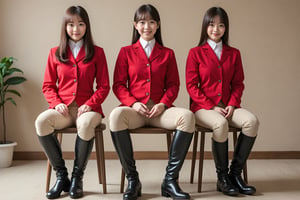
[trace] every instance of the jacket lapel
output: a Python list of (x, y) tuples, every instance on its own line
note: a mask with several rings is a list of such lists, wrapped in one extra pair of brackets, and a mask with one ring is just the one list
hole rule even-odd
[(139, 40), (134, 44), (133, 45), (133, 50), (137, 57), (139, 57), (145, 61), (146, 62), (148, 62), (148, 57), (147, 59), (146, 53), (145, 53), (143, 48), (139, 41)]
[(85, 58), (85, 50), (83, 45), (80, 49), (80, 50), (76, 58), (76, 62), (78, 63), (79, 62)]
[(151, 62), (157, 58), (157, 57), (161, 55), (162, 47), (158, 42), (156, 42), (154, 47), (150, 55), (149, 59)]

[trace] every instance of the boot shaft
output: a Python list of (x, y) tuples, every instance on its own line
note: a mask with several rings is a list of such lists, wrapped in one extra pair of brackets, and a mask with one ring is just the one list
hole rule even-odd
[(228, 162), (229, 164), (228, 157), (228, 140), (227, 140), (224, 142), (223, 143), (217, 142), (212, 138), (212, 150), (217, 173), (219, 178), (221, 178), (226, 175), (228, 174)]
[(128, 180), (131, 179), (138, 179), (138, 172), (136, 171), (136, 167), (134, 157), (132, 143), (130, 135), (129, 130), (125, 130), (121, 131), (111, 132), (111, 135), (114, 146), (119, 157), (120, 161), (125, 173)]
[(253, 146), (256, 139), (256, 137), (250, 137), (245, 135), (241, 132), (239, 135), (237, 143), (235, 147), (235, 148), (231, 165), (230, 170), (231, 168), (231, 173), (233, 173), (236, 175), (237, 175), (241, 174), (242, 170), (243, 169), (251, 151)]
[(193, 136), (193, 133), (189, 133), (178, 130), (176, 130), (172, 141), (170, 149), (168, 165), (166, 169), (166, 174), (165, 179), (168, 180), (177, 180), (179, 175), (179, 171), (181, 170), (183, 164)]
[(65, 161), (63, 160), (61, 148), (56, 136), (53, 134), (48, 134), (50, 135), (42, 136), (38, 136), (39, 141), (44, 150), (45, 153), (51, 165), (56, 172), (58, 177), (61, 176), (67, 176), (67, 169), (65, 166)]
[(72, 177), (82, 177), (85, 169), (87, 165), (90, 155), (92, 151), (94, 142), (94, 138), (88, 141), (83, 140), (78, 136), (77, 135), (75, 146), (75, 157), (73, 169)]

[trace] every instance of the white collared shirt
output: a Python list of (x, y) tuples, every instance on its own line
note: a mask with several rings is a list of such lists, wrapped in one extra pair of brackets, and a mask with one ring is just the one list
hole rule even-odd
[(140, 39), (139, 39), (142, 46), (148, 58), (149, 58), (152, 51), (155, 45), (155, 38), (150, 41), (147, 41), (140, 37)]
[(77, 42), (75, 42), (71, 40), (69, 40), (69, 46), (72, 52), (74, 58), (76, 59), (77, 56), (83, 44), (83, 40), (81, 40)]
[(223, 44), (222, 46), (222, 39), (221, 41), (217, 43), (212, 40), (208, 39), (207, 41), (210, 46), (214, 51), (219, 60), (220, 60), (222, 51)]

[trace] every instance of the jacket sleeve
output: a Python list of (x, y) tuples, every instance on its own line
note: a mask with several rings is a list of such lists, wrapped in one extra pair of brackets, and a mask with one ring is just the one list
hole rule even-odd
[(113, 87), (113, 91), (116, 96), (123, 105), (130, 106), (134, 103), (138, 101), (130, 92), (128, 88), (128, 83), (129, 79), (128, 68), (129, 68), (128, 64), (126, 51), (124, 47), (120, 50), (115, 66), (114, 74)]
[(50, 109), (51, 108), (53, 108), (57, 105), (63, 102), (59, 96), (58, 94), (57, 79), (58, 79), (57, 74), (57, 63), (55, 55), (55, 49), (51, 49), (49, 54), (45, 71), (43, 84), (42, 87), (42, 91), (44, 95), (46, 100), (49, 104)]
[(92, 96), (84, 103), (89, 106), (94, 110), (98, 110), (96, 109), (99, 108), (106, 98), (108, 96), (110, 88), (109, 81), (109, 77), (107, 63), (106, 59), (105, 54), (102, 48), (98, 48), (95, 52), (95, 55), (94, 55), (96, 59), (95, 63), (96, 71), (96, 90)]
[(210, 109), (215, 105), (212, 100), (211, 100), (205, 95), (201, 89), (201, 84), (200, 86), (201, 80), (201, 75), (199, 72), (199, 64), (200, 64), (196, 57), (196, 53), (197, 53), (195, 49), (191, 49), (188, 55), (188, 56), (186, 64), (186, 84), (187, 90), (193, 102), (194, 102), (202, 107), (202, 108), (206, 109)]
[(164, 103), (167, 107), (171, 107), (173, 102), (174, 102), (178, 95), (180, 83), (178, 69), (174, 52), (171, 50), (169, 58), (169, 63), (166, 75), (165, 82), (165, 92), (160, 101), (160, 103)]
[(243, 84), (244, 79), (244, 75), (241, 57), (240, 52), (237, 50), (236, 60), (234, 65), (235, 69), (232, 80), (231, 81), (231, 92), (230, 97), (228, 103), (228, 105), (231, 105), (236, 107), (240, 107), (241, 99), (243, 93), (244, 87), (244, 82)]

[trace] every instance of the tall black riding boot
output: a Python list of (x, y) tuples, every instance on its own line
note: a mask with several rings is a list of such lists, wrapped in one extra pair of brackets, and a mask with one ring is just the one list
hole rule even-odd
[(57, 139), (55, 135), (54, 134), (50, 134), (46, 136), (38, 136), (39, 141), (43, 148), (53, 168), (56, 172), (56, 175), (57, 179), (55, 185), (47, 192), (46, 197), (49, 199), (54, 199), (59, 197), (62, 191), (69, 192), (70, 185), (70, 181), (68, 177), (68, 174), (67, 169), (65, 166), (65, 162), (62, 157), (62, 155), (61, 148)]
[(216, 170), (218, 178), (217, 185), (217, 190), (222, 192), (226, 195), (234, 196), (238, 195), (239, 191), (238, 190), (231, 182), (228, 175), (228, 148), (228, 140), (225, 142), (221, 143), (217, 142), (212, 139), (212, 150), (216, 168)]
[(252, 186), (248, 186), (244, 181), (241, 176), (242, 170), (244, 167), (252, 148), (255, 141), (256, 137), (250, 137), (245, 135), (241, 132), (238, 139), (235, 149), (230, 169), (229, 177), (232, 183), (238, 188), (240, 193), (250, 195), (254, 194), (256, 192), (256, 188)]
[(76, 139), (75, 150), (75, 157), (72, 175), (71, 182), (70, 192), (69, 193), (70, 197), (74, 199), (79, 198), (83, 196), (83, 183), (82, 178), (83, 180), (84, 171), (86, 167), (93, 147), (94, 139), (93, 137), (91, 140), (87, 141), (82, 140), (78, 135)]
[(179, 171), (181, 170), (182, 166), (193, 136), (193, 133), (189, 133), (178, 130), (176, 130), (174, 135), (170, 149), (169, 159), (165, 177), (161, 186), (161, 192), (162, 196), (169, 197), (173, 199), (183, 199), (187, 200), (191, 199), (189, 194), (182, 191), (178, 184)]
[(138, 173), (136, 169), (135, 162), (133, 155), (133, 151), (132, 144), (129, 132), (128, 130), (125, 130), (121, 131), (111, 132), (112, 140), (116, 150), (120, 159), (120, 161), (125, 172), (127, 180), (128, 180), (128, 185), (126, 190), (123, 196), (123, 200), (136, 200), (140, 195), (141, 197), (141, 186), (142, 188), (139, 178)]

